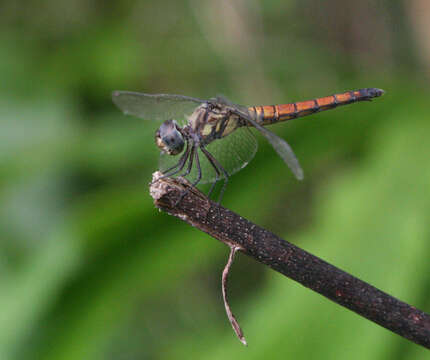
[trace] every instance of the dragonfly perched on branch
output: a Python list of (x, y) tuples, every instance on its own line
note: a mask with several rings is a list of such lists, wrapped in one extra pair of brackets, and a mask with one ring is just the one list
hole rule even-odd
[(369, 101), (384, 94), (383, 90), (375, 88), (365, 88), (310, 100), (280, 105), (258, 106), (247, 107), (231, 103), (227, 99), (220, 97), (204, 100), (181, 95), (163, 94), (148, 94), (126, 91), (114, 91), (112, 95), (113, 101), (124, 113), (132, 115), (148, 120), (163, 121), (155, 135), (155, 143), (161, 150), (159, 170), (166, 176), (184, 176), (195, 186), (199, 183), (212, 183), (209, 196), (218, 181), (225, 180), (219, 196), (220, 202), (230, 176), (245, 167), (255, 155), (257, 148), (257, 142), (250, 129), (254, 127), (265, 137), (299, 180), (303, 179), (303, 171), (293, 151), (286, 141), (265, 128), (265, 126), (345, 105), (361, 101)]

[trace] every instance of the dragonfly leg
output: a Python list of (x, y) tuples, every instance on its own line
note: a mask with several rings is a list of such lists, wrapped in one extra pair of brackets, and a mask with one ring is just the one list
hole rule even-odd
[(224, 181), (223, 185), (221, 189), (219, 197), (217, 203), (220, 204), (229, 179), (229, 175), (228, 173), (216, 159), (213, 155), (208, 152), (204, 147), (200, 147), (201, 150), (205, 155), (214, 168), (220, 170), (223, 174), (225, 178)]
[(214, 189), (216, 184), (219, 180), (219, 178), (220, 174), (218, 170), (214, 165), (214, 167), (216, 170), (216, 176), (215, 180), (212, 184), (209, 191), (207, 197), (208, 195), (209, 199)]
[[(188, 167), (186, 171), (182, 174), (178, 176), (184, 177), (186, 176), (191, 172), (193, 164), (194, 156), (195, 158), (196, 148), (194, 144), (191, 147), (189, 158)], [(176, 206), (181, 202), (184, 197), (189, 191), (190, 190), (186, 190), (182, 192), (178, 200), (176, 201), (175, 206)]]
[[(195, 162), (198, 174), (196, 180), (191, 184), (194, 188), (200, 181), (202, 177), (202, 173), (199, 158), (198, 152), (195, 148), (195, 146), (193, 146), (192, 151), (191, 149), (192, 154), (191, 156), (195, 158)], [(175, 206), (179, 204), (185, 196), (189, 193), (190, 189), (189, 187), (188, 189), (182, 192), (180, 196), (175, 205)], [(190, 161), (191, 165), (189, 165), (188, 172), (191, 171), (192, 162), (193, 158), (190, 158)]]
[[(161, 177), (154, 181), (149, 184), (151, 185), (155, 182), (170, 176), (176, 175), (178, 173), (183, 169), (190, 154), (190, 150), (187, 142), (187, 147), (184, 153), (176, 164), (170, 168), (164, 171), (163, 175)], [(178, 168), (176, 171), (171, 171), (175, 169)]]
[(187, 170), (182, 174), (178, 176), (184, 177), (188, 175), (191, 171), (192, 170), (193, 162), (195, 156), (196, 148), (194, 144), (193, 144), (190, 151), (189, 160)]
[[(185, 151), (184, 153), (176, 164), (164, 171), (164, 173), (166, 176), (170, 176), (174, 175), (182, 170), (185, 165), (185, 164), (190, 152), (189, 149), (189, 144), (187, 141), (187, 146)], [(173, 170), (178, 167), (179, 165), (179, 169), (176, 171), (172, 173), (169, 173)]]
[(194, 181), (192, 185), (195, 187), (200, 181), (202, 177), (202, 173), (200, 163), (198, 152), (199, 151), (195, 150), (195, 160), (198, 173), (197, 179)]
[(212, 184), (207, 196), (210, 198), (211, 195), (215, 187), (215, 186), (219, 180), (221, 173), (220, 171), (212, 160), (212, 159), (206, 156), (206, 153), (205, 155), (210, 163), (214, 169), (216, 173), (216, 177), (214, 182)]

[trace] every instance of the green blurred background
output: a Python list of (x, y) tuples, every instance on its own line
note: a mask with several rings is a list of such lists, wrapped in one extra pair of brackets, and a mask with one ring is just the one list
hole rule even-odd
[(220, 288), (220, 276), (228, 254), (226, 246), (178, 220), (156, 210), (147, 191), (152, 172), (157, 168), (158, 152), (152, 140), (157, 124), (123, 116), (110, 100), (111, 90), (175, 93), (205, 98), (221, 93), (241, 104), (271, 104), (303, 100), (364, 87), (384, 88), (387, 95), (370, 103), (355, 104), (270, 128), (289, 141), (305, 170), (305, 180), (299, 183), (260, 135), (258, 155), (244, 170), (234, 176), (224, 196), (223, 204), (254, 222), (381, 289), (425, 311), (430, 309), (429, 257), (430, 253), (430, 107), (430, 3), (425, 0), (300, 1), (188, 0), (103, 2), (99, 1), (31, 0), (23, 2), (0, 1), (0, 359), (425, 359), (427, 351), (333, 303), (241, 254), (233, 266), (229, 289), (231, 305), (244, 330), (249, 346), (245, 349), (235, 337), (225, 315)]

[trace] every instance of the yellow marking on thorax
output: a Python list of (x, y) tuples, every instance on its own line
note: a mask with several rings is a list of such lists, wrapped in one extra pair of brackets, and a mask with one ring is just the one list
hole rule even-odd
[(216, 127), (215, 131), (218, 133), (220, 131), (222, 123), (221, 121), (218, 121), (216, 125)]
[(206, 124), (205, 124), (202, 130), (202, 134), (203, 136), (207, 136), (211, 134), (213, 126), (214, 126), (214, 124), (208, 123)]
[(224, 137), (228, 135), (238, 128), (239, 122), (238, 124), (239, 117), (234, 115), (232, 115), (227, 121), (227, 125), (224, 130), (222, 134), (223, 138)]
[(189, 116), (188, 117), (188, 121), (193, 131), (198, 131), (198, 129), (201, 123), (206, 111), (204, 106), (202, 104), (201, 106), (197, 107), (193, 113)]

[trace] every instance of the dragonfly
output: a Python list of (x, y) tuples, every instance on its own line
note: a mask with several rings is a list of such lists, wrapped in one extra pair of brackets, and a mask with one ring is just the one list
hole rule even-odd
[(256, 153), (258, 145), (251, 129), (255, 128), (267, 139), (274, 149), (291, 170), (297, 179), (303, 180), (303, 171), (290, 145), (284, 140), (266, 128), (266, 126), (335, 108), (339, 106), (364, 101), (369, 101), (384, 94), (383, 90), (376, 88), (363, 88), (309, 100), (278, 105), (256, 106), (244, 106), (233, 103), (221, 96), (205, 100), (182, 95), (164, 94), (150, 94), (128, 91), (113, 91), (112, 96), (113, 102), (126, 114), (131, 115), (147, 120), (159, 121), (161, 124), (155, 134), (155, 143), (160, 150), (159, 170), (166, 176), (184, 176), (195, 186), (200, 183), (212, 183), (208, 196), (212, 193), (216, 183), (223, 181), (218, 202), (220, 202), (230, 177), (248, 164)]

